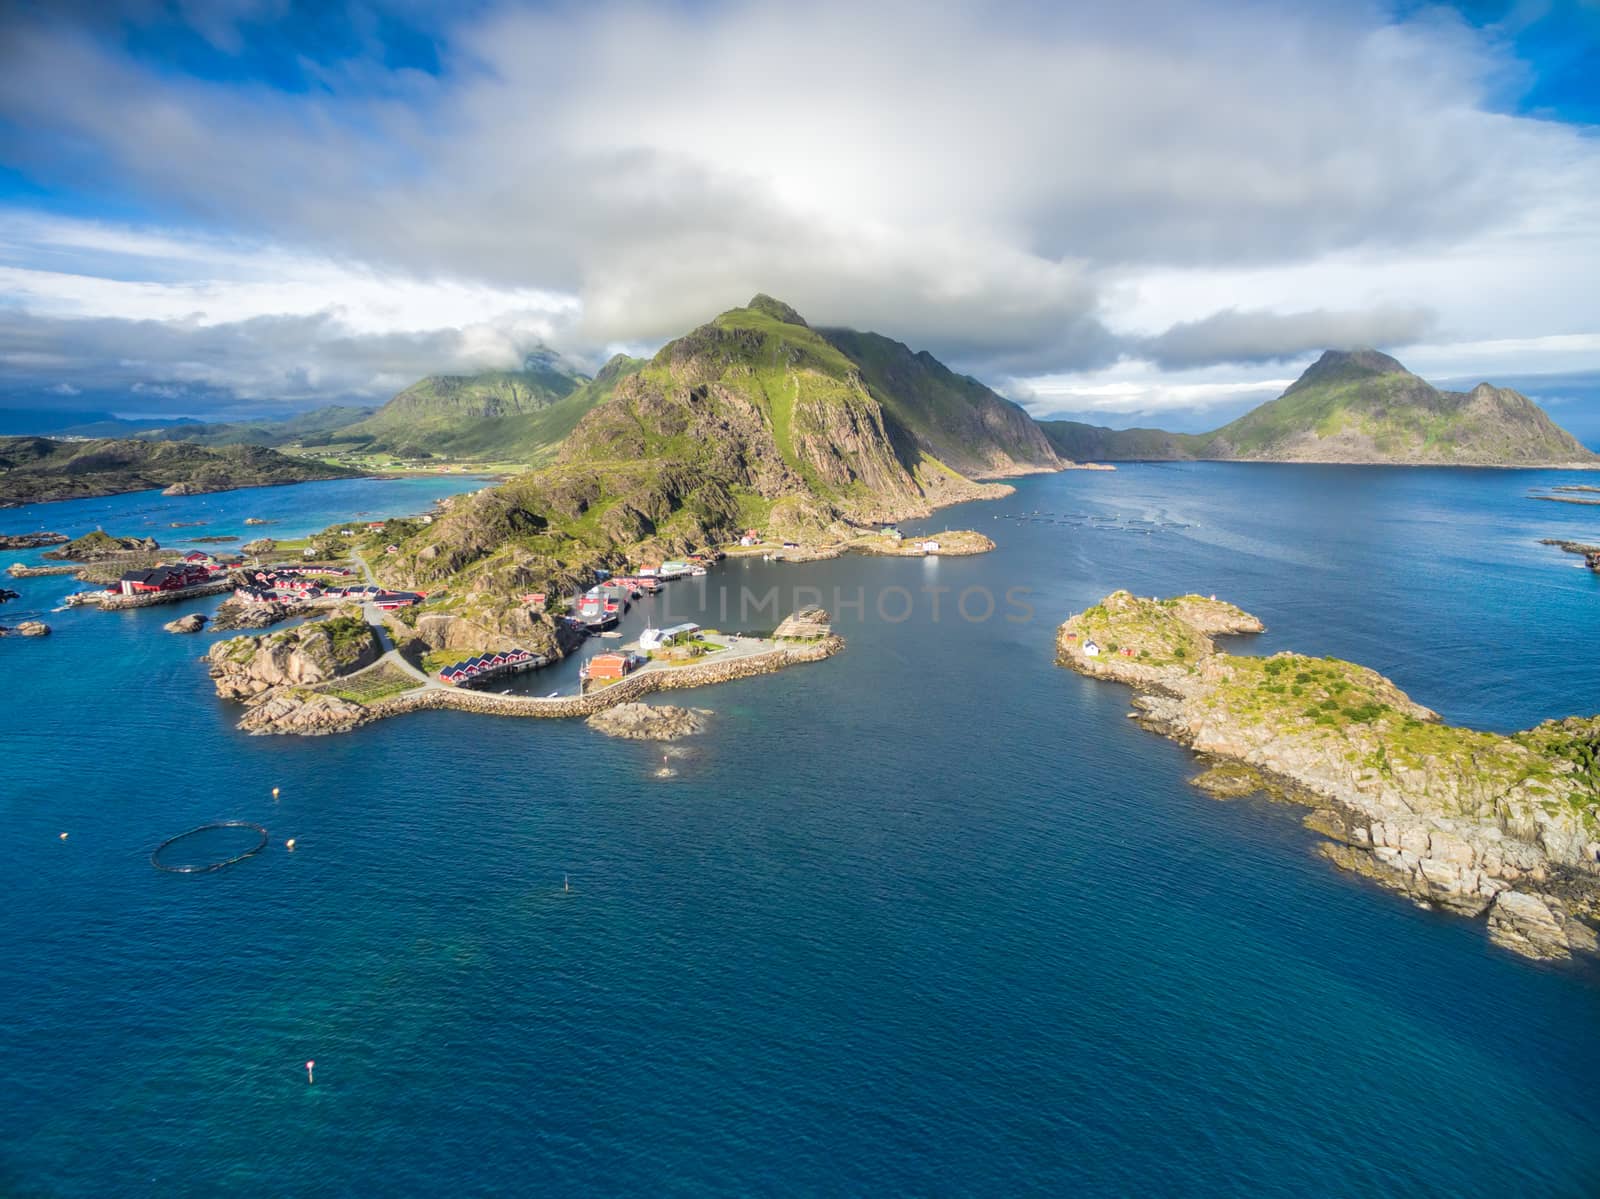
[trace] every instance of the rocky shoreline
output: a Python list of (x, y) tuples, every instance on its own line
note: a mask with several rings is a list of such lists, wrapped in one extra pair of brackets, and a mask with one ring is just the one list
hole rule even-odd
[[(948, 530), (939, 533), (897, 538), (891, 535), (879, 533), (862, 534), (843, 540), (821, 544), (774, 548), (770, 545), (744, 546), (727, 546), (724, 551), (729, 558), (760, 556), (774, 561), (795, 564), (836, 559), (852, 553), (875, 556), (924, 557), (934, 556), (947, 557), (970, 556), (989, 552), (996, 548), (995, 543), (985, 535), (971, 530)], [(937, 551), (926, 550), (922, 546), (931, 541), (939, 544)]]
[(1238, 657), (1217, 651), (1212, 636), (1263, 631), (1260, 621), (1232, 605), (1195, 595), (1155, 601), (1118, 592), (1059, 626), (1055, 660), (1081, 674), (1128, 684), (1140, 692), (1133, 704), (1141, 723), (1203, 754), (1214, 766), (1195, 781), (1210, 793), (1225, 797), (1261, 791), (1313, 808), (1305, 823), (1328, 839), (1320, 851), (1336, 864), (1405, 894), (1420, 904), (1484, 919), (1495, 943), (1527, 957), (1548, 959), (1596, 949), (1596, 934), (1586, 921), (1600, 920), (1600, 717), (1555, 720), (1510, 737), (1448, 726), (1381, 675), (1352, 663), (1282, 652), (1269, 658)]
[(631, 740), (670, 741), (703, 733), (707, 727), (707, 719), (713, 714), (707, 710), (627, 702), (586, 718), (587, 726), (608, 736)]

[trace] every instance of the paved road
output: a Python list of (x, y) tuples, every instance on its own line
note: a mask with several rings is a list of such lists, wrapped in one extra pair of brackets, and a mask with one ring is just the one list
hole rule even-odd
[[(366, 669), (371, 669), (381, 663), (391, 663), (405, 673), (416, 679), (425, 687), (435, 689), (445, 688), (445, 684), (421, 671), (399, 653), (388, 631), (382, 610), (371, 601), (362, 603), (362, 611), (364, 618), (372, 629), (384, 651), (379, 660)], [(352, 551), (352, 556), (359, 565), (368, 585), (379, 586), (369, 564), (358, 552)]]

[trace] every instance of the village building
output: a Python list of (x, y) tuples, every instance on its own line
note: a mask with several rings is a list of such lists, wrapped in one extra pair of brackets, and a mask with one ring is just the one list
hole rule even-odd
[(590, 658), (584, 665), (582, 676), (585, 680), (616, 680), (624, 678), (640, 665), (640, 660), (633, 655), (618, 653), (602, 653)]
[(642, 633), (639, 640), (640, 650), (650, 651), (668, 648), (692, 640), (700, 631), (700, 626), (693, 623), (684, 623), (666, 628), (646, 628)]
[(189, 562), (174, 565), (162, 566), (147, 570), (126, 572), (119, 581), (118, 588), (122, 595), (154, 594), (179, 590), (207, 583), (211, 580), (210, 572), (201, 566)]

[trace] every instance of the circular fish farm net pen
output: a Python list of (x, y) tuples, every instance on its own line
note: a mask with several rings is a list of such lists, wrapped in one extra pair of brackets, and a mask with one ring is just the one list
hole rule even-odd
[[(220, 821), (204, 824), (169, 838), (158, 845), (151, 855), (151, 864), (159, 870), (174, 873), (199, 873), (217, 870), (241, 861), (260, 852), (268, 844), (268, 831), (260, 825), (245, 821)], [(237, 846), (241, 839), (237, 836), (222, 836), (224, 856), (208, 855), (205, 859), (184, 861), (184, 855), (172, 848), (186, 842), (185, 849), (192, 849), (205, 844), (203, 835), (214, 830), (244, 830), (246, 834), (254, 834), (253, 843), (245, 841), (246, 847), (241, 850)], [(203, 838), (198, 843), (191, 838)]]

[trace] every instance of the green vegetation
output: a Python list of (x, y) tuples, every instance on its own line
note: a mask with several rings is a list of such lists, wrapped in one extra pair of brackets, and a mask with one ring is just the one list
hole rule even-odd
[[(579, 419), (554, 462), (484, 492), (458, 498), (434, 524), (399, 537), (387, 528), (383, 537), (402, 546), (399, 556), (368, 555), (385, 582), (432, 591), (446, 584), (453, 598), (428, 602), (427, 610), (462, 615), (469, 607), (486, 627), (508, 632), (520, 623), (513, 609), (520, 594), (537, 590), (560, 596), (588, 583), (599, 566), (614, 570), (684, 555), (758, 527), (773, 540), (842, 540), (856, 532), (846, 522), (888, 519), (925, 509), (933, 498), (944, 501), (981, 494), (966, 478), (929, 455), (873, 395), (853, 360), (791, 310), (768, 297), (758, 297), (665, 346), (647, 364), (617, 359), (592, 384), (610, 390)], [(895, 401), (907, 411), (916, 398), (902, 393)]]
[(1270, 738), (1273, 758), (1295, 761), (1308, 776), (1348, 776), (1357, 787), (1404, 787), (1442, 814), (1515, 822), (1536, 805), (1545, 816), (1575, 818), (1592, 835), (1600, 831), (1600, 716), (1552, 721), (1510, 736), (1447, 725), (1374, 670), (1344, 660), (1285, 653), (1263, 658), (1217, 653), (1206, 632), (1240, 628), (1253, 619), (1230, 605), (1191, 596), (1158, 602), (1131, 596), (1124, 590), (1073, 617), (1063, 624), (1060, 661), (1081, 666), (1084, 661), (1066, 634), (1091, 635), (1105, 650), (1119, 644), (1135, 646), (1133, 658), (1110, 658), (1103, 669), (1132, 683), (1151, 682), (1183, 697), (1187, 727), (1206, 730), (1223, 745), (1261, 745)]
[[(1124, 592), (1118, 592), (1069, 621), (1067, 626), (1081, 638), (1092, 639), (1106, 652), (1116, 655), (1128, 648), (1140, 664), (1156, 667), (1187, 666), (1191, 660), (1196, 660), (1212, 652), (1209, 638), (1181, 616), (1174, 602), (1162, 604), (1139, 599)], [(1198, 597), (1185, 597), (1190, 602), (1211, 603)], [(1231, 609), (1231, 604), (1218, 606)]]
[(473, 376), (432, 376), (413, 384), (367, 418), (301, 440), (303, 445), (327, 453), (394, 456), (412, 463), (437, 458), (537, 465), (548, 461), (586, 412), (610, 395), (617, 384), (644, 364), (618, 354), (591, 380), (545, 350), (529, 356), (520, 371), (489, 371)]
[(1078, 460), (1219, 459), (1431, 462), (1487, 465), (1565, 463), (1593, 460), (1594, 456), (1557, 425), (1534, 403), (1518, 393), (1482, 384), (1468, 393), (1440, 392), (1393, 359), (1369, 349), (1349, 352), (1328, 351), (1280, 396), (1209, 434), (1177, 434), (1148, 429), (1114, 430), (1068, 421), (1043, 422), (1043, 429), (1058, 452)]
[(334, 657), (338, 663), (345, 664), (356, 661), (372, 648), (373, 636), (370, 626), (359, 615), (335, 615), (308, 627), (319, 629), (328, 636)]
[(915, 353), (903, 344), (877, 334), (826, 328), (821, 335), (852, 362), (887, 415), (927, 454), (954, 469), (971, 475), (1057, 467), (1062, 463), (1041, 429), (1020, 406), (1002, 397), (971, 377), (956, 375), (927, 352)]

